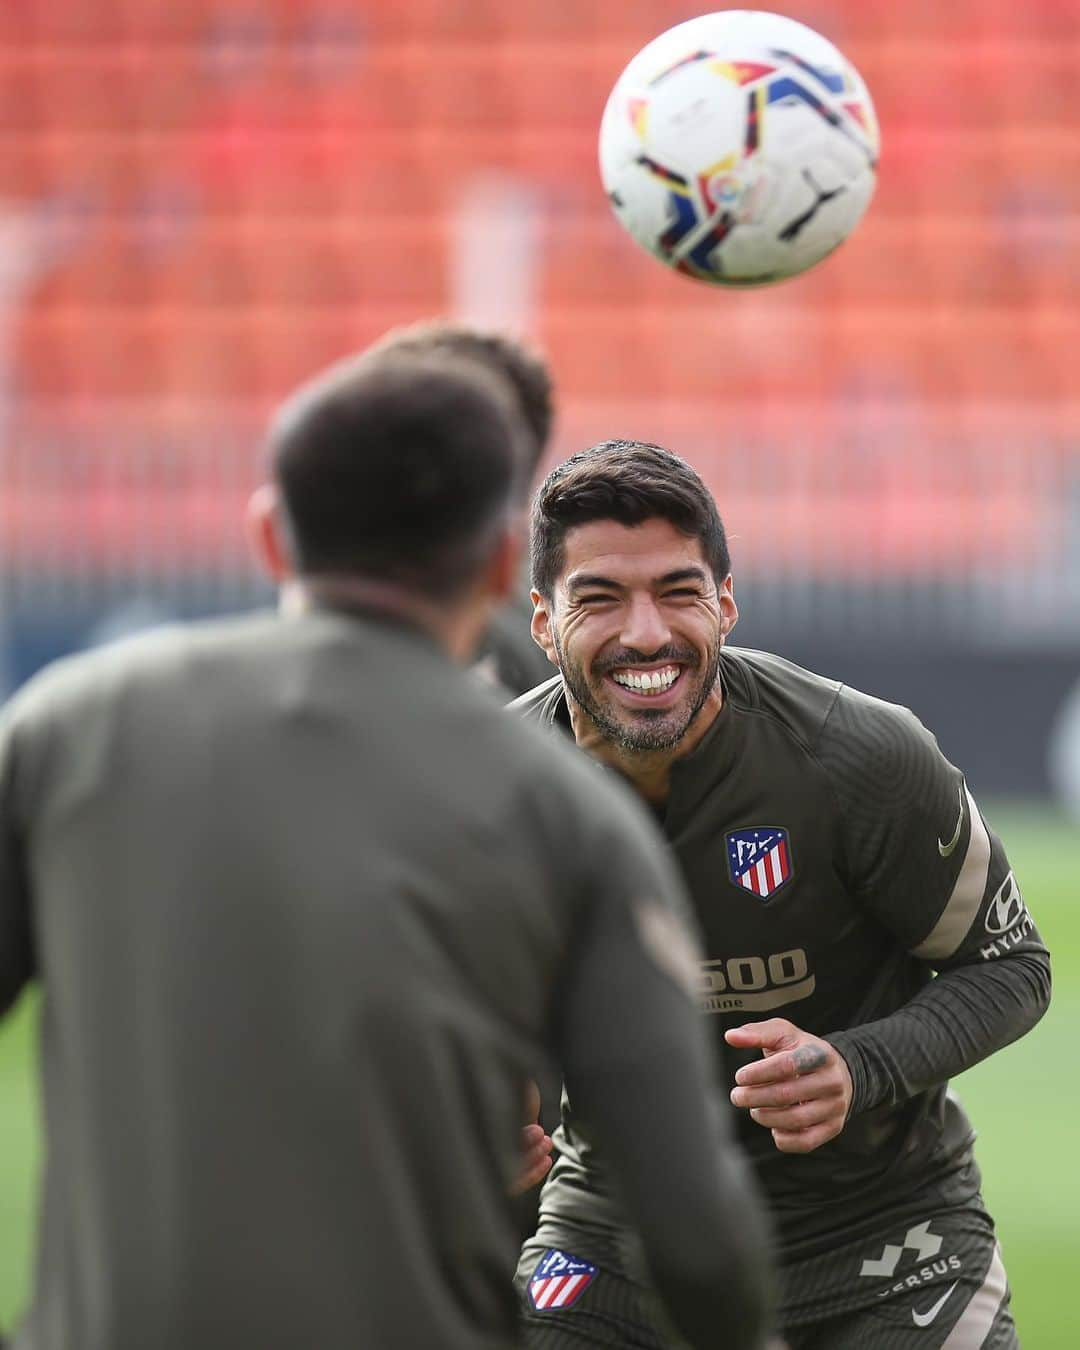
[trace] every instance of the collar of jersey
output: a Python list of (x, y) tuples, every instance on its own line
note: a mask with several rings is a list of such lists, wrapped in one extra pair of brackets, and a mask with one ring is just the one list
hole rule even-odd
[[(672, 807), (683, 801), (689, 808), (708, 790), (734, 768), (738, 750), (731, 730), (733, 705), (755, 702), (744, 671), (734, 653), (721, 652), (719, 677), (724, 693), (723, 706), (701, 740), (689, 754), (676, 760), (672, 765), (671, 794), (667, 808), (669, 822), (673, 817)], [(550, 682), (540, 708), (540, 720), (574, 737), (562, 676), (556, 675)]]

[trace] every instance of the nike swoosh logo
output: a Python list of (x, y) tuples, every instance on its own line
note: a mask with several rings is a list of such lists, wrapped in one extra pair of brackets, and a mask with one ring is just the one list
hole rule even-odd
[(960, 810), (954, 833), (948, 843), (943, 843), (939, 837), (937, 841), (939, 852), (942, 858), (948, 858), (956, 848), (959, 839), (964, 817), (964, 789), (962, 784), (959, 790), (959, 796)]
[(928, 1326), (933, 1322), (956, 1287), (958, 1282), (954, 1282), (936, 1302), (924, 1313), (920, 1313), (912, 1308), (912, 1316), (915, 1326), (921, 1328)]

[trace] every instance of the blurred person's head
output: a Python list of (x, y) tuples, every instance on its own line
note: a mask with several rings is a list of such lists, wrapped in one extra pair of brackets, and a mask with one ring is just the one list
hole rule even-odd
[(684, 750), (691, 726), (700, 734), (721, 706), (718, 679), (720, 650), (736, 620), (726, 536), (714, 500), (697, 473), (686, 462), (657, 445), (615, 439), (598, 444), (553, 469), (537, 492), (531, 514), (531, 555), (534, 609), (533, 636), (563, 676), (579, 741), (607, 742), (628, 753)]
[(392, 329), (369, 349), (372, 354), (449, 355), (474, 361), (506, 381), (515, 398), (528, 433), (525, 446), (527, 474), (530, 478), (539, 465), (551, 434), (554, 415), (554, 391), (550, 369), (542, 356), (527, 344), (506, 334), (447, 319), (430, 319)]
[(254, 494), (249, 509), (249, 526), (259, 558), (291, 606), (318, 603), (385, 610), (409, 617), (434, 630), (455, 655), (465, 657), (494, 604), (504, 599), (512, 586), (519, 547), (513, 505), (525, 467), (524, 435), (517, 412), (501, 382), (471, 362), (436, 354), (365, 353), (335, 365), (287, 399), (273, 420), (268, 439), (269, 481)]

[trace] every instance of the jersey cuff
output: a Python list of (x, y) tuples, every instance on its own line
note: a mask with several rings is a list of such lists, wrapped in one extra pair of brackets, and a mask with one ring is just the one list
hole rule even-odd
[(875, 1081), (876, 1077), (852, 1032), (841, 1031), (823, 1037), (843, 1058), (848, 1068), (852, 1085), (852, 1096), (845, 1123), (854, 1116), (881, 1104), (888, 1096), (887, 1084)]

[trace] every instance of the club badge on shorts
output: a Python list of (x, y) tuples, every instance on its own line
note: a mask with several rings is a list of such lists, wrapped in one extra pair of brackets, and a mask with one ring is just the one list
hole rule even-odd
[(556, 1249), (548, 1249), (541, 1258), (529, 1282), (528, 1290), (531, 1306), (538, 1311), (565, 1310), (578, 1301), (598, 1272), (597, 1267), (567, 1252)]
[(765, 826), (754, 826), (726, 834), (726, 842), (730, 877), (733, 883), (749, 891), (762, 900), (770, 898), (793, 874), (791, 852), (787, 830), (781, 827)]

